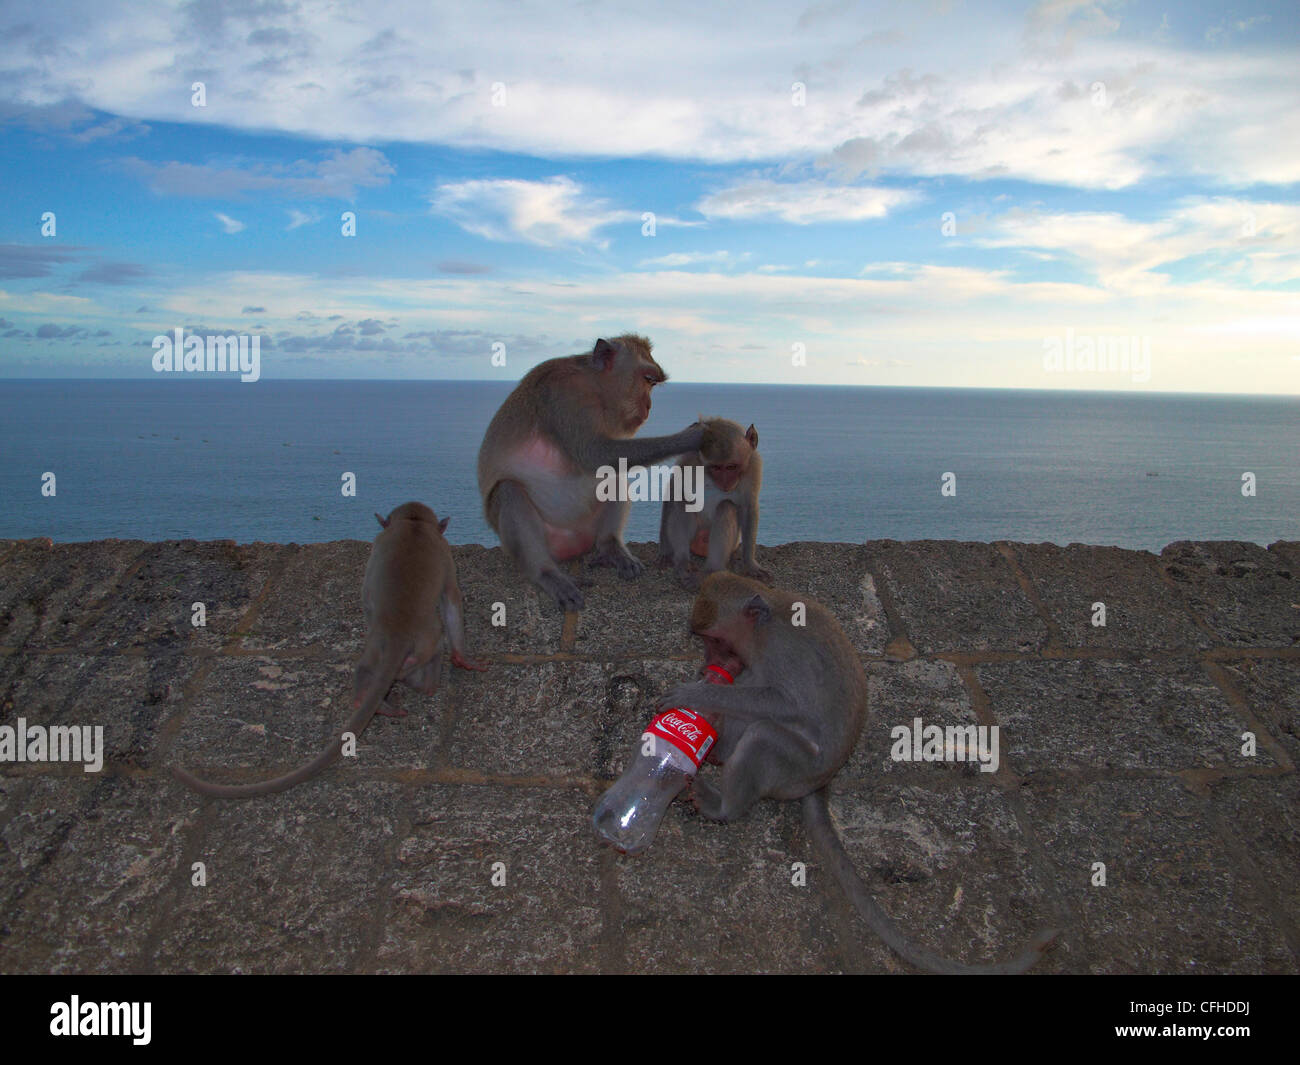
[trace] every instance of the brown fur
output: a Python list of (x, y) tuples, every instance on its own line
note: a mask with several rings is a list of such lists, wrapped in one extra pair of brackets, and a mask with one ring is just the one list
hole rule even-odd
[[(867, 714), (868, 685), (859, 657), (833, 615), (812, 599), (773, 589), (729, 573), (716, 573), (705, 580), (691, 610), (691, 629), (704, 645), (707, 664), (723, 666), (736, 678), (731, 687), (700, 682), (676, 686), (660, 703), (660, 707), (688, 706), (705, 717), (720, 733), (708, 759), (724, 766), (720, 788), (697, 777), (693, 783), (694, 801), (702, 815), (722, 822), (739, 818), (760, 798), (799, 799), (808, 831), (822, 857), (872, 930), (903, 958), (920, 968), (943, 973), (1021, 973), (1033, 965), (1056, 933), (1044, 930), (1010, 963), (965, 966), (913, 945), (875, 902), (843, 847), (829, 815), (827, 786), (850, 757)], [(794, 624), (795, 604), (803, 604), (805, 624)]]
[(651, 411), (651, 390), (668, 377), (653, 356), (650, 342), (637, 334), (625, 334), (610, 340), (598, 340), (590, 353), (549, 360), (528, 372), (491, 420), (479, 453), (478, 480), (486, 517), (506, 549), (528, 576), (567, 610), (581, 609), (584, 596), (556, 563), (594, 551), (595, 563), (613, 566), (625, 580), (638, 576), (644, 566), (627, 551), (622, 539), (628, 503), (595, 499), (596, 472), (606, 467), (645, 465), (701, 444), (704, 429), (696, 425), (670, 437), (632, 439)]
[(431, 508), (412, 501), (396, 508), (387, 519), (379, 518), (382, 529), (374, 541), (363, 583), (363, 604), (368, 628), (365, 646), (354, 676), (353, 712), (341, 733), (315, 759), (292, 772), (270, 780), (242, 785), (220, 785), (201, 780), (180, 767), (173, 767), (174, 777), (202, 794), (222, 798), (247, 798), (279, 792), (314, 777), (341, 756), (344, 735), (359, 737), (396, 683), (405, 683), (426, 694), (433, 694), (439, 682), (442, 652), (450, 646), (452, 663), (467, 669), (487, 668), (465, 657), (463, 606), (450, 548), (443, 535), (448, 520), (439, 521)]

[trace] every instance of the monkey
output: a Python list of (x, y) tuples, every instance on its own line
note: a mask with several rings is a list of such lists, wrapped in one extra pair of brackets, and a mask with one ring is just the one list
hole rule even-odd
[(496, 413), (487, 430), (478, 457), (478, 480), (486, 518), (507, 551), (534, 584), (555, 598), (562, 611), (582, 610), (585, 600), (576, 583), (556, 565), (595, 550), (594, 564), (613, 566), (622, 579), (635, 579), (645, 568), (624, 546), (623, 533), (630, 505), (627, 500), (599, 500), (596, 491), (598, 469), (642, 465), (701, 448), (707, 431), (699, 422), (672, 436), (633, 439), (635, 433), (650, 415), (652, 389), (668, 378), (652, 355), (650, 341), (632, 333), (609, 339), (598, 339), (590, 353), (552, 359), (530, 370)]
[(771, 574), (756, 563), (755, 553), (759, 511), (758, 497), (762, 478), (762, 462), (758, 452), (758, 432), (752, 423), (746, 431), (733, 421), (717, 418), (700, 420), (710, 437), (698, 452), (678, 456), (677, 467), (702, 466), (705, 472), (702, 510), (688, 512), (685, 500), (663, 500), (659, 540), (661, 565), (672, 564), (683, 587), (695, 591), (701, 579), (690, 568), (690, 556), (705, 557), (704, 576), (727, 569), (738, 547), (741, 551), (739, 573), (770, 583)]
[(394, 509), (387, 518), (375, 515), (381, 526), (373, 544), (363, 580), (362, 597), (367, 629), (365, 644), (354, 675), (353, 711), (342, 732), (314, 760), (289, 773), (266, 781), (241, 785), (222, 785), (200, 780), (179, 766), (173, 768), (174, 777), (201, 794), (221, 798), (247, 798), (280, 792), (315, 776), (339, 758), (345, 733), (359, 738), (376, 712), (395, 717), (407, 716), (405, 711), (388, 707), (385, 701), (391, 688), (400, 682), (428, 696), (438, 689), (442, 654), (449, 644), (451, 661), (462, 669), (483, 671), (487, 666), (466, 656), (462, 597), (450, 548), (443, 535), (450, 519), (439, 520), (429, 506), (410, 501)]
[[(1032, 966), (1057, 933), (1049, 929), (1038, 933), (1018, 956), (1008, 962), (985, 965), (962, 965), (912, 944), (881, 908), (859, 876), (830, 818), (827, 786), (852, 753), (867, 712), (868, 686), (859, 658), (832, 613), (811, 599), (780, 591), (728, 572), (717, 572), (705, 579), (691, 609), (690, 630), (704, 645), (707, 666), (720, 666), (736, 678), (732, 686), (695, 682), (676, 686), (660, 704), (660, 709), (688, 706), (713, 724), (719, 735), (707, 759), (723, 766), (720, 789), (697, 776), (691, 784), (694, 804), (704, 818), (726, 822), (740, 817), (761, 797), (800, 801), (807, 831), (844, 891), (876, 935), (905, 960), (918, 968), (940, 973), (1020, 973)], [(792, 605), (804, 604), (803, 625), (793, 624)]]

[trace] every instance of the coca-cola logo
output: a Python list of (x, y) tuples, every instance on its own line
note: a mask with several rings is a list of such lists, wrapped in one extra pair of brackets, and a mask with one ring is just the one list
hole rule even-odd
[(665, 713), (661, 719), (663, 726), (673, 730), (689, 740), (693, 743), (697, 743), (704, 735), (704, 730), (694, 723), (682, 718), (670, 711)]

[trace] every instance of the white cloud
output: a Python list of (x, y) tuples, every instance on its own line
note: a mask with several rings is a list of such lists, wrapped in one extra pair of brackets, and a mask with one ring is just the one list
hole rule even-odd
[[(805, 17), (778, 0), (747, 5), (742, 19), (726, 8), (681, 4), (590, 11), (584, 0), (521, 8), (504, 0), (483, 0), (448, 19), (435, 7), (411, 0), (374, 6), (363, 25), (347, 5), (314, 7), (309, 30), (291, 5), (104, 5), (101, 0), (70, 0), (67, 4), (12, 7), (0, 20), (0, 39), (0, 106), (59, 107), (71, 101), (134, 121), (218, 122), (233, 128), (354, 142), (403, 141), (525, 153), (545, 158), (675, 158), (724, 163), (821, 159), (828, 165), (921, 176), (1011, 177), (1074, 186), (1118, 189), (1150, 175), (1199, 173), (1224, 184), (1300, 181), (1300, 89), (1293, 43), (1243, 19), (1253, 48), (1235, 51), (1232, 40), (1208, 52), (1127, 32), (1125, 7), (1100, 0), (1049, 0), (1023, 15), (997, 6), (820, 4)], [(220, 96), (198, 110), (178, 88), (230, 55), (239, 60), (220, 63)], [(365, 179), (343, 165), (316, 178), (345, 189)], [(174, 169), (156, 178), (192, 188), (195, 175)], [(806, 106), (793, 106), (790, 87), (796, 79), (807, 84)], [(1091, 85), (1106, 86), (1106, 106), (1092, 104)], [(494, 106), (492, 86), (505, 84), (504, 106)]]
[(225, 233), (230, 234), (235, 234), (240, 232), (246, 228), (245, 223), (235, 219), (221, 212), (215, 212), (214, 215), (221, 224)]
[(752, 253), (735, 253), (725, 250), (709, 252), (696, 252), (672, 253), (659, 257), (642, 260), (639, 265), (643, 267), (655, 267), (674, 269), (686, 266), (699, 265), (734, 266), (752, 257)]
[[(516, 379), (534, 359), (573, 352), (572, 340), (631, 330), (650, 335), (665, 366), (677, 380), (726, 380), (735, 376), (777, 383), (960, 385), (1039, 387), (1132, 387), (1132, 380), (1043, 374), (1043, 338), (1065, 334), (1150, 337), (1153, 389), (1296, 393), (1295, 349), (1300, 297), (1292, 291), (1236, 288), (1215, 280), (1154, 289), (1140, 297), (1081, 284), (1018, 281), (1008, 274), (971, 268), (885, 263), (855, 279), (684, 271), (632, 271), (556, 281), (489, 277), (412, 279), (239, 272), (202, 275), (164, 290), (149, 284), (150, 313), (134, 316), (122, 301), (83, 302), (75, 320), (151, 336), (185, 322), (238, 322), (248, 305), (278, 308), (264, 323), (271, 339), (329, 330), (338, 321), (382, 320), (390, 337), (438, 330), (551, 338), (530, 351), (524, 362), (513, 360), (506, 376)], [(315, 371), (359, 377), (375, 372), (411, 376), (489, 373), (490, 346), (483, 343), (481, 357), (451, 364), (426, 357), (393, 366), (377, 347), (369, 356), (352, 342), (316, 352), (263, 347), (263, 368), (272, 376), (314, 365)], [(0, 313), (11, 319), (31, 315), (32, 293), (0, 294)], [(809, 365), (794, 369), (789, 353), (795, 341), (806, 344)], [(730, 365), (721, 352), (744, 352), (743, 371)]]
[(291, 208), (288, 212), (290, 216), (290, 222), (285, 230), (292, 230), (305, 225), (318, 223), (320, 219), (320, 215), (315, 212), (305, 212)]
[(1051, 212), (1015, 210), (989, 221), (989, 235), (980, 235), (971, 242), (978, 246), (1046, 250), (1054, 257), (1077, 261), (1089, 269), (1104, 287), (1139, 294), (1164, 285), (1167, 277), (1158, 268), (1197, 256), (1213, 264), (1217, 276), (1244, 284), (1280, 284), (1300, 278), (1300, 206), (1224, 197), (1186, 199), (1157, 220), (1139, 221), (1114, 212)]
[(901, 189), (830, 185), (822, 182), (781, 183), (769, 180), (755, 180), (733, 186), (704, 197), (696, 208), (709, 219), (743, 220), (773, 218), (795, 224), (858, 221), (883, 218), (890, 210), (917, 200), (916, 194)]
[(473, 180), (439, 186), (431, 198), (432, 211), (454, 221), (467, 231), (494, 241), (520, 241), (545, 246), (596, 243), (597, 230), (615, 223), (641, 221), (636, 212), (614, 210), (600, 200), (584, 199), (582, 188), (569, 178), (560, 176), (541, 181), (510, 179)]

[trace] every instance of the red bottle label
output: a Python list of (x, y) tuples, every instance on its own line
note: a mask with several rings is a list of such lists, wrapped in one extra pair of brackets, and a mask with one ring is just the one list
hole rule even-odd
[(704, 719), (689, 709), (681, 708), (672, 708), (656, 716), (647, 730), (650, 734), (668, 741), (689, 757), (698, 769), (717, 737), (716, 730)]

